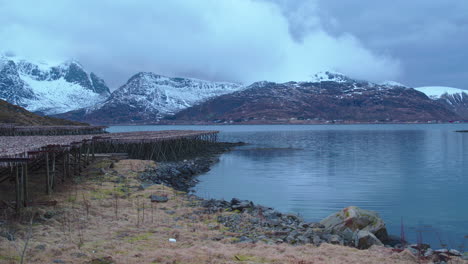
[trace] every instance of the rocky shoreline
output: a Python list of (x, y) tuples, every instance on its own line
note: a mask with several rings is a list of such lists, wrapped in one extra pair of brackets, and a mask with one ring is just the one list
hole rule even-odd
[[(298, 215), (281, 213), (269, 207), (255, 204), (251, 201), (234, 198), (230, 201), (211, 199), (207, 200), (191, 194), (190, 199), (198, 202), (204, 209), (204, 213), (215, 213), (230, 212), (230, 214), (220, 214), (217, 219), (218, 223), (223, 224), (229, 231), (241, 235), (232, 243), (249, 243), (264, 242), (270, 244), (286, 243), (295, 245), (312, 244), (318, 246), (323, 243), (327, 243), (352, 247), (360, 249), (367, 249), (373, 246), (384, 246), (398, 252), (407, 250), (419, 258), (437, 263), (444, 263), (454, 257), (467, 257), (455, 249), (432, 249), (428, 244), (409, 244), (397, 236), (388, 235), (384, 221), (374, 212), (351, 206), (333, 214), (319, 222), (307, 222)], [(174, 162), (161, 162), (154, 168), (150, 168), (138, 176), (142, 182), (140, 188), (145, 188), (154, 184), (163, 184), (179, 191), (187, 192), (198, 183), (197, 176), (210, 170), (211, 166), (218, 162), (221, 154), (245, 143), (218, 143), (211, 146), (197, 157), (190, 160)]]
[(231, 150), (235, 147), (245, 145), (245, 143), (241, 142), (235, 143), (223, 142), (208, 145), (205, 149), (205, 151), (192, 159), (180, 161), (163, 162), (159, 162), (156, 167), (147, 169), (146, 171), (140, 174), (139, 178), (142, 182), (142, 188), (156, 184), (163, 184), (180, 191), (187, 192), (198, 183), (197, 176), (210, 170), (212, 166), (219, 161), (219, 155)]

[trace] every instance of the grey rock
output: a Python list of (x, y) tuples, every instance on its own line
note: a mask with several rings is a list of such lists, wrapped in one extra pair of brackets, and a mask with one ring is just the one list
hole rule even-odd
[(66, 262), (62, 260), (58, 259), (54, 260), (53, 259), (53, 263), (61, 264), (65, 264)]
[(155, 184), (149, 183), (142, 183), (138, 188), (141, 192), (141, 190), (145, 190), (150, 187), (154, 185)]
[(314, 245), (319, 246), (322, 242), (322, 241), (318, 235), (314, 235), (312, 241)]
[(253, 240), (245, 236), (241, 236), (239, 239), (239, 243), (252, 243), (253, 241)]
[(73, 257), (78, 258), (82, 258), (87, 257), (87, 255), (83, 253), (79, 252), (77, 252), (69, 254)]
[(292, 235), (291, 234), (289, 235), (284, 239), (287, 243), (292, 244), (296, 244), (297, 242), (296, 238)]
[(35, 248), (35, 249), (40, 250), (42, 251), (46, 249), (46, 245), (44, 244), (39, 244), (41, 245), (37, 245)]
[(450, 254), (454, 256), (462, 256), (461, 252), (457, 251), (459, 250), (454, 249), (450, 249), (449, 251), (449, 255)]
[(152, 195), (150, 195), (151, 202), (157, 202), (159, 203), (163, 202), (167, 202), (168, 200), (168, 198), (164, 196)]
[(312, 239), (315, 234), (316, 233), (312, 232), (314, 231), (309, 229), (307, 230), (301, 234), (307, 238)]
[(301, 235), (299, 235), (296, 239), (298, 243), (305, 244), (310, 243), (310, 239), (308, 237)]
[(219, 236), (212, 237), (211, 240), (216, 241), (220, 241), (224, 239), (225, 237), (222, 235), (217, 235)]
[(48, 211), (44, 213), (43, 217), (46, 219), (50, 219), (54, 217), (56, 214), (57, 216), (57, 212), (53, 211)]
[(336, 235), (331, 235), (328, 240), (329, 243), (337, 245), (340, 244), (338, 245), (343, 245), (344, 243), (343, 239), (340, 236)]
[(176, 212), (172, 210), (166, 210), (165, 213), (170, 215), (174, 215)]
[(248, 209), (254, 207), (254, 206), (253, 202), (246, 200), (241, 200), (237, 198), (233, 198), (231, 201), (231, 208), (234, 210), (238, 210), (243, 211), (241, 210)]
[(368, 231), (364, 231), (362, 230), (357, 232), (356, 232), (354, 236), (355, 247), (361, 249), (367, 249), (374, 245), (381, 246), (383, 246), (383, 243), (372, 233)]
[(219, 225), (218, 225), (214, 223), (209, 223), (208, 226), (208, 228), (213, 230), (214, 229), (218, 229)]
[(15, 232), (12, 232), (0, 231), (0, 237), (3, 237), (10, 241), (14, 241), (16, 239), (15, 236)]
[(412, 244), (407, 247), (409, 247), (420, 250), (421, 251), (425, 251), (430, 248), (430, 245), (422, 243), (420, 244)]
[(270, 210), (263, 212), (263, 214), (266, 219), (266, 220), (270, 221), (274, 221), (279, 219), (280, 217), (281, 219), (282, 214), (273, 210)]
[(354, 232), (351, 229), (347, 228), (341, 232), (340, 235), (345, 241), (349, 241), (349, 242), (353, 241)]
[(420, 251), (418, 249), (411, 247), (407, 247), (407, 251), (408, 249), (414, 256), (418, 256), (420, 255)]
[(327, 231), (338, 234), (342, 232), (347, 228), (353, 231), (363, 230), (364, 231), (368, 231), (375, 235), (379, 240), (384, 241), (388, 240), (388, 235), (384, 221), (380, 218), (376, 212), (371, 211), (362, 209), (354, 206), (350, 206), (336, 213), (332, 214), (320, 222), (324, 226)]
[(269, 220), (268, 224), (270, 225), (268, 226), (276, 227), (281, 225), (281, 220), (277, 219), (272, 219), (274, 220)]
[(404, 244), (399, 243), (401, 244), (397, 244), (393, 246), (393, 248), (398, 249), (404, 250), (402, 249), (406, 248), (402, 245)]
[(429, 248), (424, 252), (424, 257), (429, 257), (433, 255), (434, 253), (433, 249)]
[(301, 234), (296, 230), (292, 230), (294, 231), (291, 231), (289, 235), (295, 238), (299, 236)]
[(313, 225), (312, 223), (312, 228), (318, 228), (322, 229), (325, 228), (325, 225), (324, 225), (320, 223), (314, 223)]

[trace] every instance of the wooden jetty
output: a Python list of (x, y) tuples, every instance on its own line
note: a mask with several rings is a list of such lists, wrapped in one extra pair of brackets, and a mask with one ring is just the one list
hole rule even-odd
[(97, 134), (107, 133), (105, 129), (109, 127), (105, 126), (20, 126), (13, 124), (2, 124), (0, 127), (0, 136), (33, 136), (42, 135), (46, 136), (69, 135)]
[(197, 153), (208, 145), (216, 142), (218, 131), (186, 131), (173, 130), (165, 131), (114, 133), (98, 135), (37, 136), (6, 136), (0, 137), (0, 183), (7, 181), (14, 182), (16, 198), (14, 203), (2, 202), (7, 205), (19, 211), (33, 202), (29, 196), (29, 184), (32, 177), (43, 177), (44, 190), (48, 195), (53, 192), (58, 182), (63, 182), (67, 179), (80, 174), (82, 169), (88, 165), (95, 157), (97, 153), (127, 153), (129, 158), (140, 159), (147, 159), (159, 161), (178, 160)]

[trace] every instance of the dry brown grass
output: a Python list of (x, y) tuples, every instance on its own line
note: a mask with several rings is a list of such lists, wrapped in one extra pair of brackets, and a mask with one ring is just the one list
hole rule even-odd
[[(196, 201), (190, 200), (186, 194), (160, 185), (156, 185), (142, 191), (137, 190), (139, 183), (136, 176), (148, 166), (154, 166), (152, 161), (130, 160), (123, 160), (115, 164), (114, 168), (109, 169), (110, 161), (101, 160), (93, 166), (108, 168), (105, 174), (95, 175), (82, 183), (71, 185), (64, 191), (54, 194), (51, 198), (59, 201), (57, 208), (34, 208), (41, 215), (51, 210), (56, 214), (50, 219), (33, 226), (33, 234), (27, 254), (27, 263), (49, 263), (59, 259), (67, 263), (85, 263), (92, 259), (110, 256), (117, 263), (283, 263), (305, 264), (320, 263), (417, 263), (417, 259), (408, 252), (396, 253), (381, 247), (364, 250), (326, 244), (319, 247), (308, 245), (303, 246), (256, 244), (234, 244), (237, 234), (229, 232), (216, 221), (216, 215), (203, 214)], [(12, 242), (0, 236), (0, 263), (18, 263), (18, 249), (22, 244), (25, 231), (18, 233), (19, 239)], [(150, 194), (165, 195), (170, 199), (167, 203), (152, 204), (148, 198)], [(177, 238), (177, 243), (169, 243), (169, 238)], [(15, 226), (27, 231), (27, 225)], [(77, 257), (78, 252), (86, 255)]]

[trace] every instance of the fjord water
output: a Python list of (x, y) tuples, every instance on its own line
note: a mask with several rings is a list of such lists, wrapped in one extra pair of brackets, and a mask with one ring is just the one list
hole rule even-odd
[(415, 243), (418, 233), (422, 235), (422, 240), (436, 248), (446, 245), (457, 249), (468, 240), (463, 237), (468, 235), (468, 133), (456, 133), (455, 130), (468, 130), (468, 124), (406, 124), (402, 125), (315, 125), (309, 126), (281, 125), (221, 126), (142, 126), (110, 127), (111, 132), (123, 131), (177, 129), (220, 130), (220, 140), (233, 142), (242, 141), (250, 144), (220, 156), (220, 161), (211, 171), (199, 177), (200, 182), (193, 191), (205, 198), (229, 199), (236, 197), (272, 207), (283, 212), (298, 213), (308, 221), (318, 221), (332, 213), (348, 206), (353, 205), (378, 212), (385, 221), (391, 234), (400, 235), (402, 219), (407, 239)]

